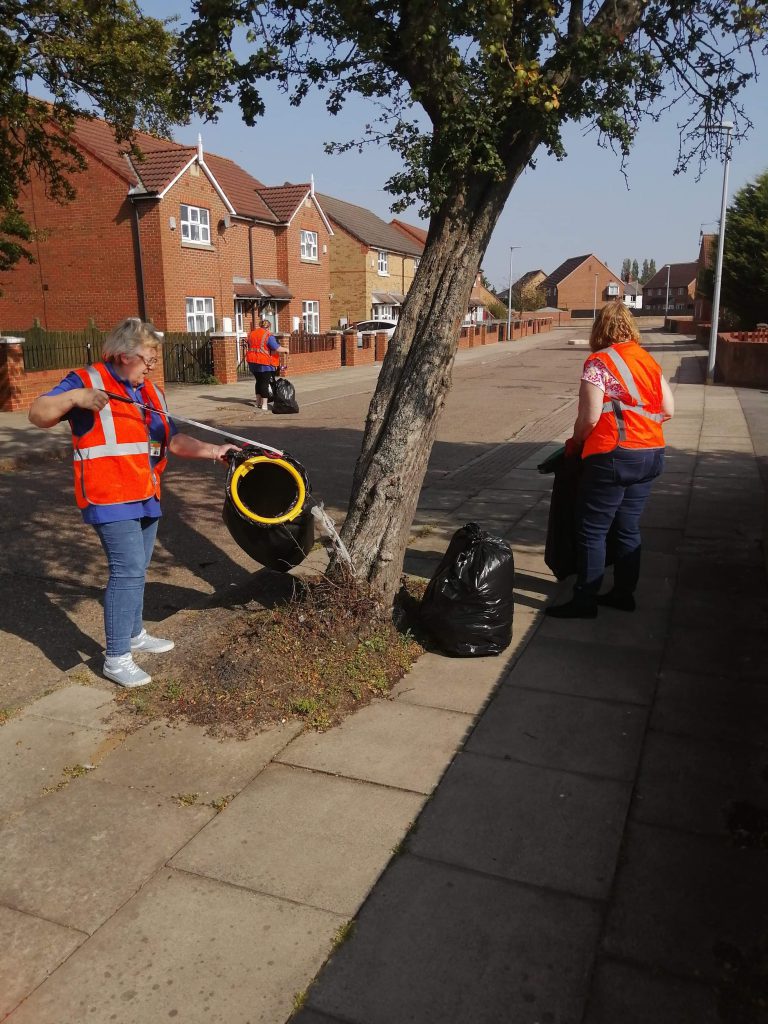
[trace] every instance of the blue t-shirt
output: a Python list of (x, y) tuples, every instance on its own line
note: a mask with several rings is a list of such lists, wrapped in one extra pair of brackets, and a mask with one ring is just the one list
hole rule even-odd
[[(159, 500), (153, 496), (144, 500), (126, 502), (107, 505), (88, 505), (82, 512), (84, 522), (92, 525), (148, 517), (160, 517), (162, 513)], [(95, 415), (93, 411), (74, 407), (66, 417), (70, 424), (74, 436), (81, 437), (93, 428)], [(76, 372), (71, 371), (63, 380), (46, 394), (52, 396), (86, 386)], [(165, 436), (164, 417), (152, 411), (149, 415), (149, 431), (151, 439), (164, 444)], [(104, 364), (115, 379), (124, 385), (129, 396), (141, 404), (147, 404), (143, 384), (136, 388), (116, 374), (111, 364)], [(169, 423), (171, 436), (177, 433), (177, 429), (171, 419)], [(151, 458), (153, 467), (160, 458)]]
[[(258, 363), (249, 364), (252, 372), (276, 372), (279, 367)], [(267, 341), (267, 347), (269, 351), (273, 353), (279, 351), (280, 345), (275, 336), (270, 335)]]

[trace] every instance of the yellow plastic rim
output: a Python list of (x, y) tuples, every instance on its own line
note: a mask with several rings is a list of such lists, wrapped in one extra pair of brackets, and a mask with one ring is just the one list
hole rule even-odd
[[(284, 460), (271, 458), (264, 456), (255, 456), (246, 460), (238, 467), (233, 475), (230, 487), (230, 494), (234, 503), (243, 516), (257, 523), (265, 525), (277, 525), (297, 518), (303, 507), (306, 495), (306, 488), (300, 473), (291, 464)], [(288, 512), (280, 516), (272, 518), (258, 516), (240, 500), (237, 490), (240, 480), (258, 463), (265, 462), (274, 465), (279, 465), (292, 476), (297, 486), (298, 496), (296, 503)]]

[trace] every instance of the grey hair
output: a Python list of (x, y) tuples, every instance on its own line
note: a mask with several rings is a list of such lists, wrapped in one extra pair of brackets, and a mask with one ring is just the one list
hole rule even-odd
[(135, 355), (144, 345), (161, 346), (162, 342), (162, 337), (151, 324), (144, 322), (139, 317), (132, 317), (126, 319), (116, 326), (108, 335), (104, 341), (102, 349), (102, 359), (107, 362), (112, 362), (121, 354), (126, 356)]

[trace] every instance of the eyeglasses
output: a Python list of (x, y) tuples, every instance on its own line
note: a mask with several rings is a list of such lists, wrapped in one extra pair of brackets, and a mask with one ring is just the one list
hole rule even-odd
[(144, 363), (145, 367), (148, 371), (153, 369), (157, 365), (158, 361), (158, 357), (153, 357), (148, 360), (142, 355), (139, 353), (135, 353), (136, 357), (140, 359)]

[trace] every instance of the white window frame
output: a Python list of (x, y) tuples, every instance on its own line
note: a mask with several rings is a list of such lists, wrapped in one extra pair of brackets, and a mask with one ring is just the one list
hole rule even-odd
[(302, 300), (302, 324), (305, 332), (311, 334), (316, 334), (320, 333), (320, 305), (319, 300)]
[(414, 257), (414, 272), (417, 270), (419, 266), (421, 261), (421, 257)]
[(619, 292), (618, 284), (614, 282), (610, 282), (607, 287), (607, 293), (609, 297), (613, 297), (618, 296)]
[(300, 259), (316, 262), (318, 261), (318, 233), (316, 232), (302, 229), (300, 235)]
[(191, 333), (204, 333), (215, 330), (215, 307), (213, 297), (197, 296), (187, 296), (185, 302), (187, 331)]
[(389, 276), (388, 263), (388, 251), (384, 250), (378, 250), (378, 276)]
[(211, 245), (210, 222), (210, 213), (208, 209), (181, 203), (180, 209), (181, 241), (193, 245)]

